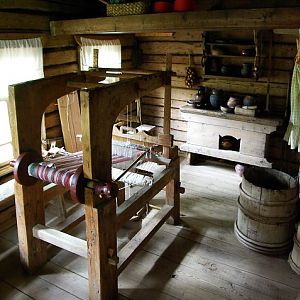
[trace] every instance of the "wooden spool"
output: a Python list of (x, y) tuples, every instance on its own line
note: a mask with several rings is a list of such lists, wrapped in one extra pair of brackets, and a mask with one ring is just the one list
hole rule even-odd
[(294, 237), (294, 245), (289, 257), (289, 263), (291, 267), (296, 273), (300, 275), (300, 226), (298, 226), (298, 230)]
[(292, 237), (294, 233), (294, 225), (297, 214), (297, 187), (296, 180), (287, 174), (276, 170), (257, 167), (251, 167), (245, 171), (240, 188), (240, 195), (238, 203), (238, 214), (235, 226), (235, 233), (238, 240), (247, 247), (255, 251), (266, 254), (282, 254), (290, 250), (292, 242)]

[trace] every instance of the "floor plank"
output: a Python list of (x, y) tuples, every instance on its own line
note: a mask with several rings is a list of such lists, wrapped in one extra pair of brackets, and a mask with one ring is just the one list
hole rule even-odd
[[(232, 165), (223, 165), (207, 162), (197, 166), (183, 165), (181, 175), (182, 186), (186, 187), (186, 192), (181, 198), (181, 216), (182, 222), (181, 226), (164, 225), (122, 273), (119, 277), (119, 299), (158, 299), (169, 300), (177, 299), (192, 300), (197, 299), (214, 300), (229, 299), (268, 300), (275, 299), (286, 300), (295, 299), (300, 300), (300, 277), (292, 271), (287, 261), (287, 255), (278, 257), (269, 257), (252, 251), (246, 248), (238, 242), (233, 233), (233, 226), (237, 212), (237, 202), (241, 178), (236, 174)], [(87, 263), (85, 259), (77, 256), (64, 250), (56, 251), (56, 255), (35, 275), (29, 275), (24, 272), (20, 264), (17, 249), (17, 239), (16, 228), (14, 227), (0, 234), (0, 299), (41, 299), (45, 300), (56, 299), (88, 299)], [(71, 232), (81, 238), (85, 238), (85, 226), (83, 222)], [(164, 192), (160, 192), (152, 203), (155, 207), (161, 205)], [(55, 213), (52, 207), (48, 214)]]

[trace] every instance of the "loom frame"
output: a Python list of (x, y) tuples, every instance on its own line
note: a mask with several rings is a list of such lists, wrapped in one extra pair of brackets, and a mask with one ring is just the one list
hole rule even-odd
[[(61, 75), (9, 86), (9, 106), (15, 158), (25, 151), (33, 151), (40, 153), (41, 123), (44, 111), (49, 104), (64, 95), (80, 88), (83, 161), (84, 176), (87, 182), (84, 192), (85, 196), (86, 244), (71, 238), (71, 244), (78, 250), (78, 254), (86, 255), (88, 261), (89, 299), (118, 299), (118, 275), (127, 265), (134, 256), (170, 216), (174, 223), (178, 223), (180, 218), (180, 181), (179, 161), (177, 147), (169, 147), (172, 143), (170, 132), (171, 71), (169, 62), (169, 67), (166, 72), (131, 72), (129, 76), (117, 83), (103, 86), (93, 80), (106, 75), (98, 73), (96, 77), (84, 72)], [(101, 199), (96, 196), (92, 187), (95, 182), (111, 182), (111, 142), (114, 123), (119, 113), (125, 105), (159, 87), (165, 87), (165, 110), (164, 133), (161, 138), (165, 156), (172, 159), (170, 165), (161, 175), (153, 186), (145, 187), (135, 196), (116, 207), (116, 199)], [(39, 181), (31, 186), (25, 186), (15, 183), (15, 194), (19, 247), (21, 263), (29, 273), (34, 273), (47, 262), (47, 243), (51, 243), (69, 250), (70, 245), (66, 245), (68, 237), (65, 233), (61, 236), (60, 232), (50, 231), (45, 227), (45, 216), (43, 200), (43, 183)], [(166, 191), (165, 205), (143, 229), (117, 254), (117, 230), (164, 187)]]

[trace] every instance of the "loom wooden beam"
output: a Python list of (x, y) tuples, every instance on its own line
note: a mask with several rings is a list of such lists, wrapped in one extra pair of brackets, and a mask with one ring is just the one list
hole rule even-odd
[(170, 220), (169, 221), (170, 223), (178, 225), (180, 221), (180, 192), (182, 189), (180, 186), (180, 160), (178, 156), (171, 162), (171, 165), (175, 168), (175, 173), (173, 177), (166, 186), (166, 203), (171, 206), (173, 207)]
[(117, 209), (117, 229), (121, 228), (123, 224), (127, 222), (132, 216), (134, 214), (137, 212), (168, 184), (169, 181), (173, 178), (176, 171), (174, 168), (168, 168), (161, 173), (155, 182), (151, 186), (147, 186), (141, 189), (128, 199), (119, 207)]
[[(119, 112), (134, 99), (140, 98), (155, 89), (163, 85), (164, 80), (162, 72), (158, 72), (151, 75), (138, 77), (129, 81), (125, 80), (108, 86), (100, 86), (90, 90), (81, 90), (82, 126), (82, 144), (84, 160), (83, 164), (84, 168), (84, 177), (90, 179), (96, 179), (104, 182), (111, 179), (111, 170), (108, 164), (111, 160), (111, 144), (113, 125), (118, 116)], [(100, 101), (103, 99), (110, 99), (110, 101)], [(89, 127), (84, 124), (91, 124)], [(105, 147), (102, 145), (108, 145)]]
[[(43, 114), (48, 105), (63, 95), (74, 90), (66, 85), (67, 81), (78, 76), (77, 74), (69, 74), (46, 79), (41, 79), (19, 84), (13, 85), (9, 87), (9, 104), (10, 120), (12, 125), (12, 137), (14, 153), (14, 157), (18, 157), (23, 152), (30, 150), (40, 153), (41, 143), (41, 123)], [(39, 181), (30, 187), (23, 186), (15, 182), (15, 198), (17, 222), (20, 256), (21, 262), (28, 272), (33, 273), (47, 261), (47, 253), (46, 244), (33, 236), (32, 228), (37, 224), (45, 224), (44, 206), (43, 183)]]
[(236, 29), (250, 29), (296, 28), (300, 28), (300, 7), (295, 8), (273, 8), (251, 9), (218, 10), (212, 11), (202, 11), (179, 13), (164, 13), (162, 18), (162, 14), (153, 14), (113, 17), (74, 20), (54, 21), (50, 22), (51, 31), (53, 35), (72, 34), (86, 34), (115, 33), (127, 33), (160, 32), (184, 30), (213, 30)]
[(82, 257), (87, 257), (87, 243), (86, 241), (70, 235), (52, 228), (39, 224), (36, 224), (32, 229), (34, 237), (38, 239), (51, 244), (59, 247), (68, 251), (76, 254)]
[(148, 221), (138, 233), (122, 248), (119, 253), (118, 274), (120, 274), (129, 263), (137, 252), (145, 245), (148, 241), (157, 231), (167, 219), (170, 215), (172, 211), (173, 207), (168, 205), (164, 205), (156, 214), (152, 219)]
[(88, 247), (88, 265), (89, 287), (89, 299), (118, 299), (117, 267), (117, 234), (115, 221), (116, 217), (116, 199), (109, 199), (100, 203), (99, 202), (92, 189), (86, 188), (85, 193), (86, 202), (85, 206), (86, 216), (86, 231)]
[(74, 91), (76, 89), (67, 86), (67, 81), (77, 78), (84, 78), (83, 75), (73, 73), (49, 78), (30, 81), (23, 84), (18, 84), (9, 86), (9, 102), (10, 120), (13, 125), (12, 130), (14, 157), (18, 157), (23, 152), (29, 150), (33, 150), (40, 154), (40, 148), (41, 132), (40, 128), (43, 114), (49, 104), (55, 101), (62, 96)]

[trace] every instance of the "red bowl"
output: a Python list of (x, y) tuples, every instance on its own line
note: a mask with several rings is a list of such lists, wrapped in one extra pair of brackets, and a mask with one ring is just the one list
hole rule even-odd
[(156, 1), (158, 2), (154, 2), (153, 7), (153, 11), (156, 13), (160, 13), (169, 12), (173, 10), (173, 3), (162, 1)]
[(188, 11), (195, 10), (196, 6), (195, 0), (175, 0), (174, 7), (174, 11), (182, 12), (183, 11)]

